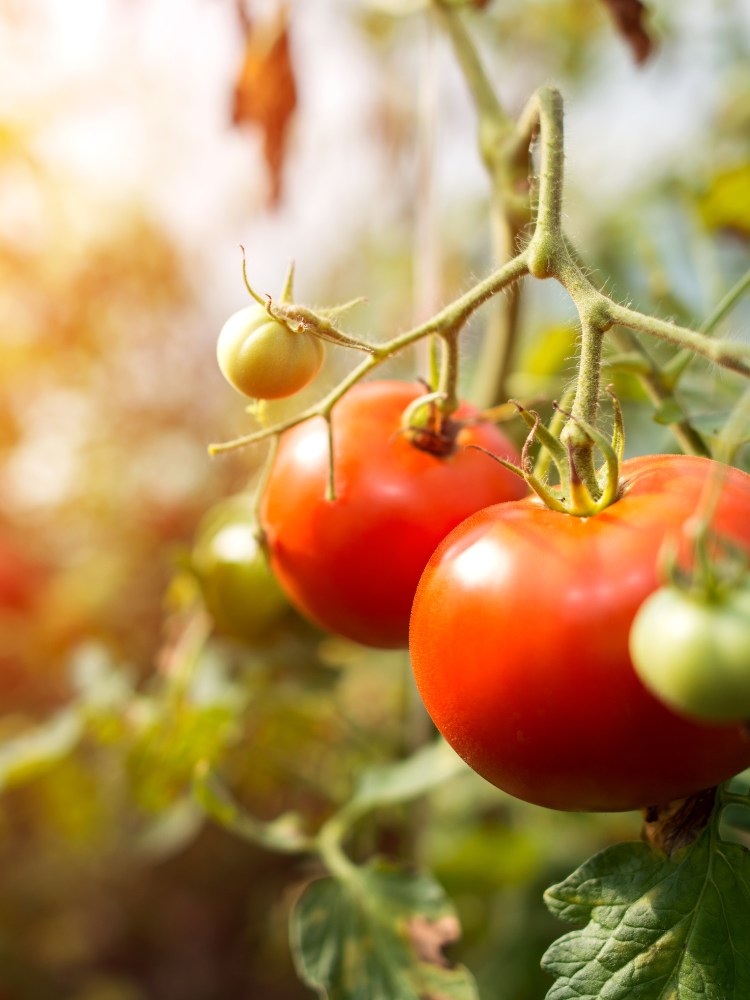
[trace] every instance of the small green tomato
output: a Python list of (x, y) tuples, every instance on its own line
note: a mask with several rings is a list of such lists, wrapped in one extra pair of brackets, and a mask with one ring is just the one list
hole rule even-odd
[(200, 583), (205, 603), (219, 632), (249, 641), (256, 641), (268, 633), (289, 610), (289, 605), (270, 568), (264, 552), (255, 537), (252, 515), (247, 506), (234, 498), (215, 506), (202, 520), (192, 555), (192, 564)]
[(635, 617), (630, 634), (630, 653), (637, 675), (651, 692), (678, 713), (706, 721), (732, 721), (750, 719), (750, 584), (731, 591), (721, 600), (712, 601), (698, 599), (673, 586), (662, 587), (645, 600)]
[(277, 399), (291, 396), (308, 385), (318, 373), (324, 360), (324, 346), (316, 336), (306, 331), (294, 332), (271, 318), (261, 305), (252, 305), (232, 315), (224, 325), (218, 338), (217, 355), (219, 366), (226, 379), (240, 392), (249, 397), (260, 399)]

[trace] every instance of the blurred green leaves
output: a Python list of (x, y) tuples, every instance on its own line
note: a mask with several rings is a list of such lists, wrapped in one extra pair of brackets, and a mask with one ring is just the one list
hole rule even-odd
[(78, 743), (82, 736), (85, 728), (83, 716), (79, 709), (74, 706), (64, 708), (44, 724), (0, 745), (0, 792), (9, 785), (30, 780), (46, 770), (68, 755)]
[(428, 995), (448, 1000), (477, 1000), (478, 996), (472, 976), (463, 966), (452, 967), (442, 955), (442, 947), (459, 937), (459, 924), (452, 906), (436, 880), (427, 873), (377, 860), (357, 869), (348, 880), (321, 878), (308, 886), (293, 911), (289, 930), (298, 974), (324, 1000), (417, 1000)]
[(705, 224), (712, 229), (726, 228), (733, 229), (745, 235), (750, 235), (750, 163), (743, 163), (714, 176), (708, 189), (698, 198), (698, 205)]
[(377, 807), (410, 800), (425, 794), (447, 779), (467, 771), (468, 767), (441, 737), (430, 743), (405, 760), (369, 768), (362, 772), (347, 808), (358, 813)]

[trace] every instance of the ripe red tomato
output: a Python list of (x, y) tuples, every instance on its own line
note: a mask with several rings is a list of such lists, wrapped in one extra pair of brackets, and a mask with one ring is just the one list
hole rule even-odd
[[(472, 442), (518, 462), (516, 451), (497, 427), (483, 423), (460, 430), (455, 451), (442, 458), (413, 446), (399, 430), (403, 410), (425, 390), (412, 382), (378, 381), (355, 386), (335, 407), (333, 417), (336, 501), (325, 500), (328, 475), (328, 433), (323, 418), (314, 418), (284, 433), (261, 505), (261, 520), (268, 536), (273, 571), (292, 603), (305, 615), (328, 630), (365, 644), (387, 648), (406, 646), (411, 605), (419, 578), (436, 546), (457, 524), (480, 508), (525, 495), (525, 483), (486, 456), (463, 447)], [(476, 412), (464, 404), (456, 416), (460, 419)]]
[[(623, 463), (624, 497), (588, 520), (551, 511), (532, 498), (479, 511), (449, 535), (433, 555), (419, 585), (412, 612), (410, 646), (417, 685), (432, 719), (454, 749), (484, 778), (515, 796), (550, 808), (586, 811), (625, 810), (672, 801), (723, 781), (750, 765), (750, 745), (738, 726), (703, 725), (678, 717), (651, 695), (636, 676), (627, 650), (630, 625), (641, 603), (658, 585), (655, 562), (666, 531), (678, 528), (694, 511), (711, 463), (707, 459), (678, 456), (646, 456)], [(733, 469), (727, 476), (714, 527), (750, 550), (750, 476)]]

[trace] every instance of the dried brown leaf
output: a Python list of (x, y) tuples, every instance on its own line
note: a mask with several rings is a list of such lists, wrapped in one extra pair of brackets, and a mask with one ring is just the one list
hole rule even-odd
[(410, 920), (406, 927), (407, 936), (419, 960), (445, 968), (450, 968), (451, 964), (443, 954), (442, 949), (460, 938), (461, 932), (460, 923), (454, 915), (447, 915), (435, 921), (430, 920), (418, 914)]
[(245, 60), (235, 88), (233, 114), (233, 120), (236, 125), (253, 124), (261, 128), (264, 139), (264, 153), (271, 179), (270, 204), (277, 205), (280, 199), (283, 167), (288, 126), (296, 107), (296, 86), (289, 45), (288, 11), (285, 5), (281, 7), (275, 17), (267, 21), (255, 23), (250, 21), (244, 8), (241, 4), (240, 9), (246, 34)]
[(687, 798), (676, 800), (664, 805), (651, 806), (643, 810), (644, 822), (642, 837), (646, 842), (670, 856), (676, 851), (694, 841), (702, 829), (707, 825), (715, 801), (716, 788), (710, 788)]
[(645, 5), (639, 0), (603, 0), (614, 20), (618, 30), (628, 43), (632, 51), (635, 62), (640, 65), (647, 59), (651, 52), (654, 44), (643, 23), (646, 10)]

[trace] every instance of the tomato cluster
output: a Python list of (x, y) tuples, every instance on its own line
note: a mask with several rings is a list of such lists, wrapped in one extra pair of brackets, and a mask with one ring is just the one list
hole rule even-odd
[[(218, 624), (237, 634), (252, 602), (271, 617), (283, 613), (284, 599), (325, 630), (374, 647), (410, 647), (416, 683), (433, 721), (454, 749), (487, 780), (527, 801), (562, 810), (624, 810), (671, 801), (722, 781), (750, 764), (750, 740), (740, 720), (750, 716), (750, 590), (742, 586), (717, 604), (701, 603), (675, 587), (659, 589), (657, 566), (665, 538), (692, 516), (714, 463), (683, 456), (649, 456), (624, 462), (617, 500), (588, 518), (549, 509), (507, 468), (481, 454), (481, 448), (516, 464), (520, 458), (503, 434), (466, 403), (446, 419), (420, 385), (392, 380), (354, 385), (334, 406), (329, 423), (318, 415), (283, 433), (258, 509), (271, 569), (260, 551), (242, 568), (217, 556), (220, 532), (205, 549), (204, 594)], [(319, 369), (323, 352), (312, 333), (293, 333), (253, 306), (229, 321), (219, 340), (219, 359), (228, 378), (240, 390), (266, 399), (284, 395), (307, 383)], [(733, 469), (726, 476), (714, 522), (717, 531), (739, 549), (750, 552), (750, 476)], [(220, 588), (237, 591), (238, 573), (252, 597), (234, 603), (221, 598)]]

